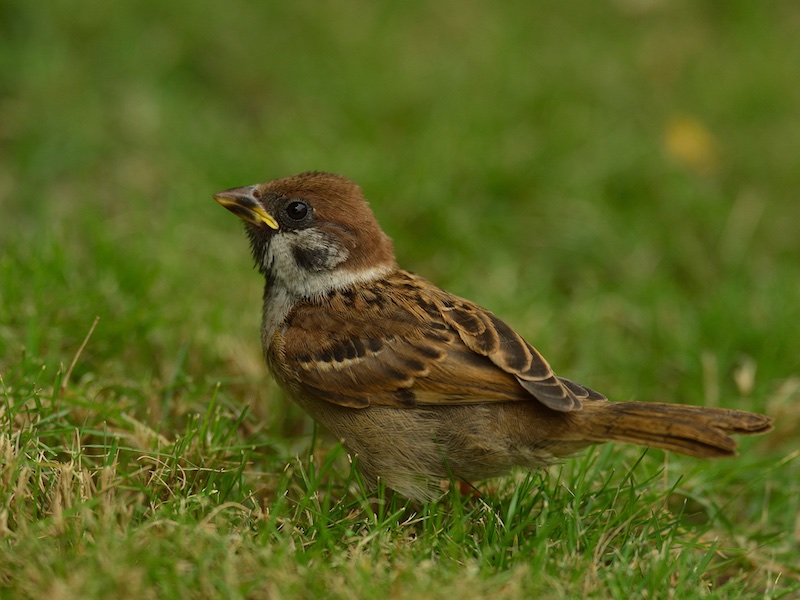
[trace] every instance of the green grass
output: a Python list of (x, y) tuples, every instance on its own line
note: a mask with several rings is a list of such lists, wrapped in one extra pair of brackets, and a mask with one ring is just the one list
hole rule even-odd
[[(800, 461), (796, 404), (800, 399), (800, 149), (799, 8), (793, 3), (733, 1), (510, 3), (206, 2), (73, 3), (8, 0), (0, 5), (0, 465), (0, 596), (17, 598), (306, 597), (556, 598), (560, 597), (791, 598), (800, 596)], [(617, 399), (687, 402), (763, 411), (777, 417), (774, 433), (743, 441), (740, 457), (711, 463), (628, 447), (603, 446), (548, 471), (477, 484), (481, 496), (451, 495), (422, 507), (387, 494), (366, 495), (345, 453), (283, 399), (263, 367), (258, 335), (261, 287), (239, 223), (209, 197), (216, 191), (311, 169), (336, 171), (360, 182), (405, 266), (496, 311), (540, 349), (558, 371)]]

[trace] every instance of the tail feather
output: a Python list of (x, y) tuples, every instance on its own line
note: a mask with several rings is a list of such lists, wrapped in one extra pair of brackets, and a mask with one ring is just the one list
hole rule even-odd
[(654, 447), (703, 458), (710, 458), (731, 456), (736, 453), (737, 442), (728, 434), (758, 434), (771, 430), (771, 419), (763, 415), (735, 410), (671, 404), (636, 402), (584, 403), (584, 409), (588, 430), (587, 438), (595, 442), (616, 441)]

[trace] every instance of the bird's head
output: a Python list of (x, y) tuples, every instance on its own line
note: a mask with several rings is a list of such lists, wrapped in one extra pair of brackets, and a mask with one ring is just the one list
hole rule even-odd
[(307, 172), (255, 185), (230, 189), (216, 194), (213, 198), (244, 221), (257, 268), (265, 275), (271, 284), (283, 285), (292, 294), (301, 297), (321, 296), (333, 289), (340, 289), (385, 275), (396, 267), (392, 242), (379, 226), (359, 187), (347, 178), (325, 172)]

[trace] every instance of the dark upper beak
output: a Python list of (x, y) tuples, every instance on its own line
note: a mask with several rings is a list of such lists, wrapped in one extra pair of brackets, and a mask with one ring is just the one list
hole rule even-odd
[(246, 221), (255, 225), (266, 224), (270, 229), (278, 230), (279, 226), (276, 220), (266, 211), (257, 198), (256, 190), (256, 186), (248, 186), (244, 187), (234, 188), (220, 192), (214, 195), (214, 199), (223, 206), (239, 217)]

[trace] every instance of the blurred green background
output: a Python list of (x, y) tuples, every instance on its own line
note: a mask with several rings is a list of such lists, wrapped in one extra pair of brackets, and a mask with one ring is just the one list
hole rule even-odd
[[(307, 422), (272, 388), (262, 362), (258, 336), (262, 282), (252, 266), (241, 224), (210, 198), (215, 191), (313, 169), (334, 171), (358, 181), (396, 247), (401, 265), (493, 310), (540, 348), (557, 371), (621, 400), (633, 399), (713, 404), (769, 412), (779, 418), (776, 433), (744, 445), (756, 455), (782, 457), (795, 450), (800, 379), (800, 3), (745, 0), (621, 0), (561, 2), (264, 2), (188, 0), (124, 2), (2, 0), (0, 4), (0, 368), (7, 401), (45, 388), (70, 364), (96, 316), (101, 319), (70, 375), (81, 410), (64, 418), (61, 405), (44, 409), (73, 423), (100, 423), (129, 413), (168, 439), (180, 433), (187, 415), (205, 411), (220, 381), (219, 401), (230, 407), (250, 405), (246, 427), (267, 445), (285, 439), (306, 443)], [(787, 498), (799, 491), (789, 478), (778, 486)]]

